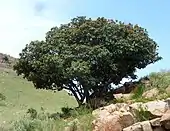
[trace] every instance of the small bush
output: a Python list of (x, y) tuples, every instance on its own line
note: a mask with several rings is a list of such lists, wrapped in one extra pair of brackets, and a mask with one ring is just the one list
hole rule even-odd
[(138, 111), (137, 109), (135, 113), (137, 121), (139, 121), (139, 122), (153, 119), (155, 117), (147, 110), (148, 109), (141, 106), (139, 106)]
[(136, 99), (141, 98), (143, 93), (144, 93), (145, 87), (143, 84), (140, 84), (134, 92), (133, 96), (132, 94), (132, 99)]
[(29, 116), (33, 119), (37, 118), (37, 114), (38, 114), (36, 110), (32, 108), (29, 108), (27, 112), (27, 113), (31, 115)]
[(60, 110), (62, 110), (62, 112), (60, 116), (62, 118), (67, 118), (71, 117), (75, 118), (75, 117), (87, 114), (92, 112), (92, 109), (86, 108), (86, 106), (84, 105), (73, 109), (72, 108), (64, 107)]
[(0, 94), (0, 100), (6, 100), (6, 96), (1, 93)]

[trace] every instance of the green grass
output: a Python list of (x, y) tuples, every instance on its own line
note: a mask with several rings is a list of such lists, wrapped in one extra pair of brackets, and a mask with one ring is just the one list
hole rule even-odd
[[(81, 127), (81, 131), (91, 131), (91, 123), (93, 118), (90, 110), (86, 108), (82, 107), (76, 109), (77, 103), (74, 98), (75, 97), (70, 96), (64, 91), (54, 93), (53, 91), (42, 90), (38, 90), (33, 87), (32, 83), (16, 75), (12, 70), (8, 69), (4, 69), (0, 68), (0, 130), (3, 131), (57, 131), (63, 131), (66, 126), (70, 126), (74, 127), (74, 131), (79, 130), (78, 127)], [(150, 79), (149, 86), (147, 86), (140, 84), (138, 88), (133, 93), (131, 98), (135, 103), (140, 101), (145, 102), (150, 101), (150, 99), (143, 99), (142, 94), (146, 91), (155, 88), (159, 89), (160, 93), (158, 98), (166, 98), (170, 96), (164, 91), (170, 84), (170, 72), (168, 71), (164, 72), (152, 73), (149, 76)], [(150, 115), (146, 110), (141, 109), (137, 114), (139, 121), (150, 119)], [(115, 102), (122, 102), (127, 101), (123, 99), (119, 99), (121, 100)], [(30, 109), (29, 111), (33, 113), (28, 116), (28, 109)], [(78, 124), (74, 122), (75, 119), (78, 120)], [(64, 112), (58, 114), (57, 112)], [(75, 108), (71, 110), (70, 108)]]
[(46, 110), (48, 110), (48, 112), (53, 113), (61, 111), (61, 108), (64, 107), (68, 106), (69, 107), (73, 107), (77, 106), (77, 104), (74, 98), (70, 96), (64, 91), (53, 93), (55, 92), (44, 90), (36, 90), (31, 83), (18, 76), (12, 70), (6, 69), (2, 69), (1, 67), (0, 72), (0, 92), (2, 96), (5, 96), (5, 100), (0, 100), (0, 123), (7, 123), (11, 121), (20, 119), (21, 118), (25, 115), (28, 108), (33, 108), (40, 112), (41, 107), (42, 107)]
[(147, 90), (154, 88), (156, 88), (160, 90), (160, 92), (163, 92), (161, 93), (165, 92), (165, 90), (170, 84), (170, 71), (161, 71), (159, 72), (154, 72), (149, 75), (150, 81), (150, 85), (151, 83), (150, 87), (147, 88)]
[(137, 89), (134, 93), (131, 98), (133, 99), (137, 99), (141, 97), (144, 92), (145, 88), (144, 85), (140, 84), (142, 85), (138, 85)]
[(136, 118), (138, 122), (150, 120), (155, 118), (156, 117), (152, 115), (147, 109), (148, 108), (145, 108), (140, 105), (138, 111), (137, 109), (135, 113), (136, 117)]
[[(53, 119), (52, 120), (51, 114), (50, 114), (44, 110), (42, 110), (39, 112), (38, 112), (34, 109), (28, 109), (29, 113), (25, 114), (22, 118), (12, 122), (11, 125), (3, 128), (0, 128), (1, 131), (57, 131), (62, 131), (67, 127), (72, 130), (68, 130), (71, 131), (91, 131), (92, 129), (91, 123), (93, 119), (91, 112), (92, 111), (86, 108), (80, 108), (78, 109), (70, 110), (72, 113), (71, 117), (70, 114), (69, 116), (66, 112), (62, 112), (67, 114), (64, 115), (68, 115), (68, 118), (66, 119), (61, 118)], [(70, 109), (68, 108), (67, 108), (68, 110)]]

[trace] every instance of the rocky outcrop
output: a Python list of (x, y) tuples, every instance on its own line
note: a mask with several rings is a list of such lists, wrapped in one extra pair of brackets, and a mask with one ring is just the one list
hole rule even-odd
[(142, 103), (140, 102), (129, 105), (129, 107), (133, 110), (138, 110), (140, 108), (144, 109), (151, 113), (153, 116), (158, 117), (162, 116), (166, 111), (168, 108), (168, 103), (166, 101), (162, 101), (158, 100), (160, 101), (151, 101), (146, 103)]
[[(166, 101), (153, 101), (145, 103), (135, 103), (130, 105), (128, 104), (122, 103), (112, 104), (108, 106), (103, 107), (93, 111), (93, 113), (92, 113), (95, 118), (95, 119), (92, 123), (92, 125), (93, 131), (166, 131), (170, 130), (170, 115), (169, 100), (164, 100)], [(137, 121), (136, 117), (137, 117), (134, 111), (140, 111), (141, 108), (145, 108), (146, 111), (150, 113), (152, 117), (149, 117), (148, 120), (143, 121), (141, 122)]]
[(127, 104), (123, 104), (124, 103), (120, 104), (112, 104), (108, 106), (98, 109), (92, 112), (93, 116), (95, 116), (96, 119), (92, 122), (93, 131), (122, 131), (124, 127), (125, 128), (133, 124), (134, 124), (134, 119), (133, 115), (129, 112), (129, 108)]
[(143, 97), (148, 99), (156, 97), (159, 93), (159, 90), (157, 88), (153, 88), (153, 89), (147, 91), (143, 93), (142, 97), (143, 95)]

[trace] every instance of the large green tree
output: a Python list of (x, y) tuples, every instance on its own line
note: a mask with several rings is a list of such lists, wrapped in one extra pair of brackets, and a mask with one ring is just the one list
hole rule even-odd
[(147, 31), (143, 28), (137, 25), (128, 24), (124, 24), (123, 22), (106, 19), (102, 17), (95, 19), (88, 18), (81, 16), (72, 19), (68, 24), (64, 24), (59, 27), (54, 27), (46, 33), (45, 41), (33, 41), (24, 48), (20, 54), (20, 57), (18, 61), (14, 66), (14, 70), (16, 70), (18, 75), (24, 75), (22, 76), (32, 82), (36, 88), (52, 89), (52, 85), (55, 84), (58, 90), (65, 89), (71, 91), (74, 96), (79, 104), (82, 104), (85, 99), (87, 103), (91, 97), (101, 97), (104, 93), (108, 93), (112, 87), (110, 83), (117, 84), (123, 79), (121, 78), (130, 77), (135, 80), (136, 76), (134, 74), (136, 69), (140, 69), (144, 68), (149, 64), (154, 63), (162, 58), (157, 53), (158, 44), (154, 40), (150, 38)]

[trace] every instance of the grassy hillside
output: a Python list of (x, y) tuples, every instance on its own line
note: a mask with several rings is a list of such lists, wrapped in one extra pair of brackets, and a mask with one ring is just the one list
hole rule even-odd
[[(80, 130), (74, 125), (79, 125), (82, 131), (91, 131), (91, 122), (93, 118), (90, 110), (84, 108), (76, 110), (72, 110), (71, 112), (68, 112), (67, 108), (65, 108), (65, 115), (69, 117), (66, 118), (64, 117), (57, 119), (49, 119), (47, 112), (51, 114), (53, 113), (60, 112), (62, 107), (75, 107), (77, 106), (77, 104), (73, 97), (69, 96), (65, 91), (53, 93), (53, 91), (41, 90), (36, 90), (31, 83), (16, 75), (15, 72), (9, 69), (0, 68), (0, 131), (21, 131), (25, 130), (36, 131), (57, 131), (63, 131), (66, 126), (71, 125), (71, 128), (77, 128), (77, 131)], [(148, 76), (150, 80), (144, 84), (139, 84), (132, 93), (132, 98), (130, 96), (130, 101), (135, 102), (139, 101), (146, 102), (152, 100), (158, 99), (162, 99), (170, 97), (170, 71), (163, 71), (165, 72), (152, 73)], [(36, 110), (38, 114), (36, 118), (32, 119), (32, 117), (28, 117), (26, 112), (31, 108)], [(148, 91), (152, 91), (146, 94), (153, 97), (150, 98), (146, 98), (142, 95)], [(129, 101), (128, 99), (121, 99), (116, 102), (125, 102), (125, 103)], [(158, 93), (153, 92), (152, 89), (157, 89)], [(41, 111), (43, 107), (46, 112)], [(79, 124), (75, 124), (77, 120)], [(1, 100), (4, 98), (6, 100)], [(5, 127), (6, 129), (2, 129)]]
[(36, 90), (31, 83), (17, 76), (12, 70), (0, 68), (0, 93), (2, 93), (6, 98), (5, 100), (1, 101), (0, 102), (0, 123), (5, 122), (3, 121), (8, 122), (12, 120), (17, 120), (18, 118), (23, 116), (26, 112), (28, 108), (33, 108), (39, 111), (42, 107), (49, 112), (56, 112), (60, 111), (61, 107), (63, 107), (67, 106), (72, 107), (76, 106), (76, 102), (73, 97), (69, 96), (66, 92), (57, 92), (55, 93), (51, 91), (41, 90)]

